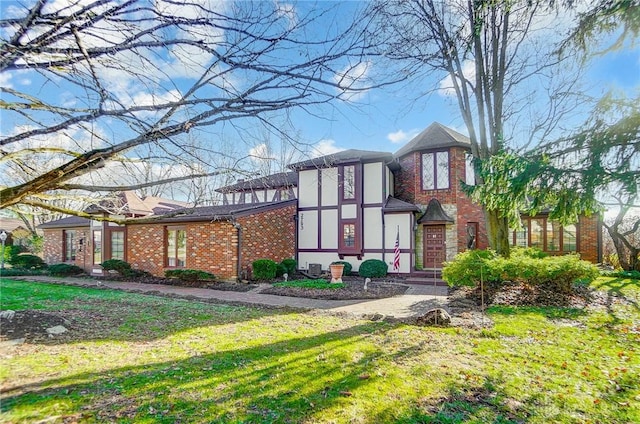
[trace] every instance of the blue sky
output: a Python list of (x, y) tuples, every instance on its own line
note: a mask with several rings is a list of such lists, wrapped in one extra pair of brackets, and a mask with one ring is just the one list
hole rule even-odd
[[(430, 77), (383, 89), (371, 89), (352, 102), (336, 102), (318, 107), (314, 116), (293, 109), (289, 116), (296, 139), (316, 147), (317, 153), (327, 153), (350, 148), (395, 152), (414, 135), (435, 121), (439, 122), (461, 132), (466, 132), (454, 99), (437, 90), (446, 75), (431, 75)], [(614, 88), (635, 96), (640, 88), (640, 47), (612, 52), (594, 59), (590, 62), (586, 83), (590, 88), (589, 93), (597, 97), (610, 88)], [(39, 95), (73, 99), (74, 93), (51, 85), (40, 86), (37, 75), (9, 75), (0, 73), (0, 84), (12, 86), (25, 91), (32, 91)], [(339, 6), (346, 11), (338, 16), (346, 22), (337, 22), (344, 25), (350, 18), (348, 10), (363, 6), (362, 2), (337, 3), (333, 2), (321, 2), (320, 6)], [(293, 15), (311, 10), (317, 3), (303, 2), (292, 5), (280, 2), (279, 6)], [(260, 140), (243, 140), (245, 144), (235, 142), (233, 134), (227, 133), (231, 143), (248, 152), (259, 152)], [(0, 13), (4, 16), (20, 2), (14, 1), (0, 1)], [(372, 75), (385, 70), (373, 60), (368, 70)], [(2, 125), (2, 134), (12, 133), (11, 122), (5, 119)], [(113, 129), (102, 128), (106, 137), (116, 137), (117, 133)], [(416, 98), (415, 92), (434, 90), (428, 97)], [(139, 100), (149, 93), (140, 92), (131, 94), (132, 100)], [(114, 88), (126, 91), (132, 87), (118, 87), (116, 81), (121, 75), (114, 75)], [(213, 128), (203, 134), (213, 137), (218, 131)], [(52, 4), (62, 4), (71, 0), (52, 0)], [(322, 32), (325, 28), (321, 26), (309, 30)]]

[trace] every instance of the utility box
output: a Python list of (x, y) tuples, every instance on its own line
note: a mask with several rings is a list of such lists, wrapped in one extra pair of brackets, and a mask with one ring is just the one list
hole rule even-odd
[(311, 263), (310, 265), (309, 263), (309, 269), (308, 271), (309, 275), (316, 276), (320, 276), (322, 273), (322, 265), (320, 264)]

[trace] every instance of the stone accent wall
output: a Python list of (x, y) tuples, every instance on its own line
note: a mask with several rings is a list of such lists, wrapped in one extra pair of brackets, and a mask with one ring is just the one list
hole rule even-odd
[[(447, 260), (451, 260), (456, 253), (466, 250), (467, 237), (466, 226), (468, 222), (478, 222), (478, 238), (475, 246), (480, 249), (488, 248), (488, 242), (483, 212), (481, 206), (472, 202), (470, 198), (462, 191), (461, 181), (465, 179), (466, 173), (465, 152), (464, 148), (454, 147), (449, 150), (450, 171), (450, 188), (445, 190), (422, 190), (421, 175), (421, 152), (414, 152), (400, 159), (401, 170), (397, 174), (395, 181), (395, 195), (402, 200), (419, 205), (423, 211), (431, 199), (435, 198), (440, 202), (444, 209), (454, 220), (454, 225), (447, 225), (446, 231), (447, 255)], [(422, 269), (422, 232), (420, 228), (416, 233), (416, 268)]]

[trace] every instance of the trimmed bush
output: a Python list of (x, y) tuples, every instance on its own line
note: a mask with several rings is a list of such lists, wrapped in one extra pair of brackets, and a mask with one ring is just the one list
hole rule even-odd
[(275, 261), (268, 259), (259, 259), (252, 262), (253, 279), (258, 280), (265, 280), (272, 279), (276, 277), (277, 269), (277, 265)]
[(207, 281), (214, 280), (215, 276), (212, 274), (204, 271), (191, 269), (174, 269), (170, 270), (165, 270), (165, 277), (170, 278), (175, 278), (179, 279), (183, 281), (191, 282), (200, 281)]
[(349, 262), (343, 261), (335, 261), (330, 264), (331, 265), (340, 264), (344, 265), (343, 274), (345, 276), (347, 276), (351, 274), (352, 270), (352, 266)]
[(26, 276), (45, 275), (48, 273), (47, 270), (41, 269), (34, 269), (12, 268), (6, 268), (0, 271), (0, 276), (6, 277), (17, 276)]
[(450, 262), (446, 262), (442, 270), (442, 278), (446, 281), (449, 286), (475, 286), (479, 284), (481, 280), (484, 282), (495, 282), (501, 280), (501, 264), (497, 263), (498, 257), (496, 253), (490, 250), (467, 250), (456, 255), (454, 259)]
[(276, 277), (282, 277), (288, 271), (286, 267), (281, 263), (277, 263), (276, 266)]
[(38, 256), (30, 254), (22, 254), (12, 257), (10, 263), (14, 268), (29, 269), (43, 269), (47, 268), (47, 264)]
[(281, 264), (285, 267), (287, 271), (286, 271), (291, 277), (296, 271), (297, 267), (297, 263), (295, 259), (291, 258), (287, 258), (283, 260), (282, 260)]
[(376, 259), (370, 259), (362, 262), (359, 268), (359, 275), (363, 277), (375, 278), (386, 277), (388, 269), (388, 265), (384, 261)]
[(101, 263), (102, 268), (107, 271), (116, 271), (121, 275), (126, 276), (131, 275), (132, 271), (131, 265), (127, 262), (122, 260), (116, 259), (110, 259)]
[(544, 286), (560, 293), (568, 293), (572, 290), (573, 284), (579, 281), (588, 282), (593, 281), (599, 274), (597, 267), (589, 262), (580, 260), (579, 255), (546, 256), (540, 255), (533, 250), (523, 249), (524, 251), (515, 250), (514, 254), (509, 258), (498, 257), (494, 252), (478, 250), (469, 251), (458, 254), (453, 261), (446, 263), (442, 273), (444, 279), (450, 286), (459, 285), (475, 286), (479, 284), (482, 278), (483, 282), (501, 283), (507, 281), (511, 281), (529, 285)]
[(50, 275), (55, 276), (71, 276), (83, 274), (84, 270), (78, 266), (64, 263), (58, 263), (60, 264), (49, 265), (47, 269), (48, 269)]

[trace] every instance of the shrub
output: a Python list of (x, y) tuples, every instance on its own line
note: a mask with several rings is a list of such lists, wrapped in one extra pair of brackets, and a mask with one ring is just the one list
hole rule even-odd
[(175, 278), (179, 279), (183, 281), (192, 282), (204, 280), (214, 280), (215, 276), (212, 274), (204, 271), (191, 269), (174, 269), (170, 270), (166, 270), (164, 275), (168, 278)]
[(344, 265), (343, 274), (343, 275), (347, 276), (351, 274), (352, 270), (352, 266), (349, 262), (343, 261), (335, 261), (330, 264), (332, 265), (336, 264), (340, 264)]
[(524, 248), (522, 247), (511, 247), (511, 253), (510, 258), (519, 257), (525, 257), (537, 259), (541, 259), (549, 256), (548, 254), (537, 248), (531, 247)]
[(10, 263), (14, 268), (29, 269), (44, 269), (48, 266), (43, 260), (43, 259), (38, 256), (30, 254), (23, 254), (12, 257)]
[(7, 263), (12, 264), (13, 259), (22, 252), (22, 248), (20, 246), (6, 245), (3, 250), (2, 253), (4, 257), (4, 262)]
[(388, 265), (384, 261), (376, 259), (371, 259), (363, 261), (358, 270), (360, 276), (373, 278), (386, 276), (388, 268)]
[(620, 278), (624, 278), (635, 279), (640, 280), (640, 271), (634, 271), (636, 270), (632, 271), (620, 271), (612, 272), (605, 274), (608, 276)]
[(101, 263), (102, 268), (107, 271), (117, 271), (120, 275), (127, 276), (132, 274), (132, 269), (130, 264), (125, 261), (117, 259), (110, 259)]
[(282, 260), (281, 264), (285, 267), (289, 276), (293, 275), (296, 271), (297, 267), (297, 263), (295, 259), (291, 258), (287, 258), (283, 260)]
[(253, 279), (260, 280), (265, 280), (272, 279), (276, 277), (277, 268), (277, 264), (273, 260), (267, 259), (259, 259), (252, 262), (253, 275)]
[(484, 282), (493, 282), (500, 281), (501, 277), (501, 264), (496, 261), (498, 257), (496, 253), (490, 250), (470, 250), (457, 254), (453, 260), (445, 263), (442, 272), (442, 278), (447, 282), (449, 286), (474, 286), (479, 284), (481, 280)]
[(286, 267), (281, 263), (277, 263), (276, 266), (276, 277), (282, 277), (288, 271)]
[(47, 273), (47, 271), (42, 269), (32, 269), (10, 268), (5, 268), (0, 271), (0, 276), (6, 277), (17, 276), (25, 276), (42, 275)]
[(78, 275), (84, 273), (83, 269), (75, 265), (68, 264), (62, 263), (58, 263), (60, 264), (56, 264), (48, 266), (48, 270), (50, 275), (55, 276), (69, 276)]

